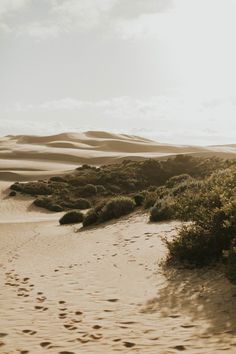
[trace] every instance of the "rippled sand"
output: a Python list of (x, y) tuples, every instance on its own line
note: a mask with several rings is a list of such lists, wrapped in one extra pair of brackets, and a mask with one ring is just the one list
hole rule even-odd
[(84, 231), (78, 230), (80, 226), (58, 226), (59, 214), (45, 213), (31, 207), (31, 199), (23, 197), (9, 198), (5, 192), (9, 183), (1, 182), (0, 211), (0, 278), (1, 282), (0, 297), (0, 353), (88, 353), (145, 353), (162, 354), (183, 352), (201, 354), (212, 353), (236, 353), (236, 289), (228, 283), (220, 273), (215, 270), (186, 271), (175, 271), (161, 267), (161, 260), (166, 256), (166, 249), (160, 237), (174, 235), (179, 223), (149, 224), (147, 215), (136, 214), (116, 222)]

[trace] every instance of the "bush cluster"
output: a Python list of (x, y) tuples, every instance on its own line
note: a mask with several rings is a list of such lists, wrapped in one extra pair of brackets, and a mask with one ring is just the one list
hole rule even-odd
[(88, 211), (84, 218), (83, 225), (84, 226), (86, 226), (91, 225), (96, 223), (100, 223), (113, 219), (115, 219), (128, 214), (132, 212), (136, 206), (135, 202), (132, 198), (121, 196), (117, 197), (115, 197), (111, 199), (107, 202), (106, 203), (102, 203), (95, 208)]
[(79, 223), (83, 222), (84, 217), (82, 213), (79, 211), (70, 211), (68, 212), (60, 218), (59, 222), (61, 225), (70, 224)]
[(199, 267), (204, 266), (217, 261), (224, 261), (225, 265), (226, 273), (230, 280), (236, 282), (236, 166), (231, 166), (229, 168), (217, 171), (209, 177), (198, 180), (190, 178), (184, 179), (180, 178), (178, 183), (168, 183), (168, 195), (163, 198), (158, 198), (153, 208), (151, 209), (150, 220), (155, 221), (177, 218), (184, 221), (189, 221), (190, 225), (182, 227), (178, 235), (172, 240), (167, 242), (170, 259), (176, 261), (190, 264)]

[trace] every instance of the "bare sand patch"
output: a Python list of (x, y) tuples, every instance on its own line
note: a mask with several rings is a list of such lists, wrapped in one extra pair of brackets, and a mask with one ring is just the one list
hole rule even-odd
[(161, 267), (160, 262), (167, 253), (161, 237), (174, 235), (179, 224), (175, 222), (155, 224), (149, 223), (147, 215), (135, 214), (117, 221), (83, 231), (78, 231), (78, 226), (59, 227), (57, 213), (42, 213), (36, 210), (29, 212), (30, 198), (16, 200), (7, 197), (4, 191), (8, 185), (2, 182), (1, 205), (0, 243), (1, 253), (0, 259), (1, 279), (0, 303), (1, 309), (0, 325), (1, 329), (0, 337), (1, 349), (4, 353), (28, 352), (37, 353), (104, 353), (129, 352), (146, 353), (176, 353), (183, 351), (190, 353), (213, 353), (225, 351), (234, 354), (236, 342), (235, 338), (236, 290), (216, 270), (202, 271), (182, 271), (166, 270)]

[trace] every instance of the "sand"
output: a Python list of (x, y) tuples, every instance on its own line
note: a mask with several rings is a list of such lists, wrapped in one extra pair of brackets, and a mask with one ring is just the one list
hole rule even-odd
[(146, 158), (154, 158), (161, 159), (179, 154), (191, 154), (201, 156), (209, 156), (216, 155), (224, 157), (230, 157), (235, 156), (236, 150), (235, 146), (223, 146), (203, 147), (179, 145), (161, 144), (154, 141), (139, 137), (121, 134), (113, 134), (105, 132), (90, 131), (83, 133), (66, 133), (49, 136), (33, 136), (27, 135), (9, 136), (0, 138), (0, 180), (11, 181), (21, 181), (32, 180), (35, 178), (46, 178), (56, 174), (62, 174), (71, 170), (84, 163), (98, 165), (119, 162), (126, 159), (139, 160)]
[[(236, 353), (236, 287), (230, 284), (218, 269), (186, 270), (167, 269), (161, 265), (167, 251), (161, 237), (173, 237), (181, 223), (173, 222), (155, 224), (148, 222), (148, 215), (136, 213), (120, 220), (82, 231), (79, 225), (59, 226), (58, 220), (61, 214), (48, 212), (32, 206), (32, 199), (28, 197), (8, 197), (8, 189), (10, 182), (2, 181), (0, 185), (0, 279), (1, 283), (0, 296), (0, 353), (62, 353), (67, 354), (120, 353), (163, 354), (184, 352), (193, 354), (220, 353)], [(38, 158), (31, 166), (32, 178), (38, 177)], [(19, 176), (26, 171), (17, 169)], [(51, 172), (44, 167), (46, 172)]]
[[(236, 320), (235, 316), (236, 302), (236, 289), (227, 282), (217, 270), (202, 271), (177, 271), (162, 269), (161, 261), (167, 253), (160, 236), (173, 236), (179, 224), (174, 222), (157, 224), (148, 223), (148, 215), (136, 214), (113, 223), (85, 231), (78, 231), (79, 226), (68, 226), (62, 227), (58, 225), (59, 214), (29, 210), (31, 201), (27, 198), (13, 202), (13, 198), (7, 198), (2, 191), (0, 237), (1, 254), (0, 258), (1, 280), (0, 303), (1, 308), (0, 329), (0, 353), (15, 353), (27, 351), (31, 353), (117, 353), (176, 353), (184, 350), (188, 353), (213, 353), (225, 351), (229, 353), (235, 353), (236, 345)], [(7, 186), (7, 183), (1, 183), (3, 192)]]

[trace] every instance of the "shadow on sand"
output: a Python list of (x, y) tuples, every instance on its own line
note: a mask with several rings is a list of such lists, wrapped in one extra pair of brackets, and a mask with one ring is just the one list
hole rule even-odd
[(232, 285), (225, 277), (220, 269), (212, 268), (213, 269), (181, 270), (173, 270), (165, 269), (167, 279), (164, 287), (160, 289), (156, 298), (149, 300), (141, 311), (148, 314), (158, 312), (164, 317), (179, 316), (177, 315), (190, 317), (193, 325), (203, 320), (207, 321), (208, 329), (208, 333), (213, 334), (225, 332), (236, 335), (236, 286)]

